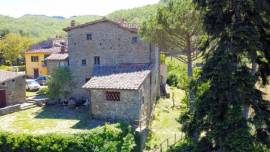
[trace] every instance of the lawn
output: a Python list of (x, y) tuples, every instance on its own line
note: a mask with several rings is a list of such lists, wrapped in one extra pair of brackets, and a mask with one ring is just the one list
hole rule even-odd
[[(174, 136), (177, 135), (177, 138), (183, 135), (180, 130), (181, 128), (181, 124), (177, 121), (179, 118), (183, 104), (181, 104), (182, 99), (185, 95), (184, 91), (176, 88), (171, 88), (171, 98), (161, 98), (158, 102), (155, 109), (155, 117), (152, 123), (151, 130), (151, 134), (146, 145), (151, 149), (156, 146), (159, 145), (168, 138), (170, 138), (170, 142), (174, 142)], [(174, 92), (175, 100), (175, 107), (173, 107), (172, 96), (172, 92)]]
[(0, 130), (19, 133), (45, 134), (46, 133), (77, 133), (87, 131), (94, 128), (103, 125), (103, 122), (95, 120), (90, 119), (88, 107), (72, 108), (62, 106), (58, 105), (60, 106), (37, 107), (23, 111), (18, 112), (0, 117), (1, 126), (0, 124)]

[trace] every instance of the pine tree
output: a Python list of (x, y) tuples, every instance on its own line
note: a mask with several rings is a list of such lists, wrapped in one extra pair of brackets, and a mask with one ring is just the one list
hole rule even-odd
[[(247, 151), (260, 151), (267, 150), (266, 146), (270, 147), (270, 101), (265, 101), (262, 97), (262, 93), (255, 85), (260, 82), (264, 85), (268, 83), (267, 78), (270, 74), (270, 0), (194, 0), (203, 14), (204, 26), (209, 38), (205, 46), (205, 56), (206, 62), (202, 70), (200, 78), (193, 83), (196, 91), (196, 103), (194, 112), (190, 111), (181, 118), (187, 122), (183, 130), (187, 132), (190, 136), (197, 135), (198, 138), (197, 147), (199, 151), (220, 151), (224, 152)], [(253, 112), (247, 119), (244, 110), (248, 104)], [(258, 70), (256, 70), (256, 64), (258, 64)]]

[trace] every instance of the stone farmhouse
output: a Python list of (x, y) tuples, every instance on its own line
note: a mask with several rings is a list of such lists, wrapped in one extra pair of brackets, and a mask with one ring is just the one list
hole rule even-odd
[(75, 25), (75, 21), (72, 21), (71, 26), (64, 29), (68, 35), (69, 68), (73, 74), (75, 84), (72, 95), (77, 98), (88, 98), (90, 102), (90, 114), (95, 118), (118, 120), (127, 120), (131, 122), (144, 121), (144, 123), (148, 123), (154, 105), (157, 97), (159, 96), (160, 85), (159, 66), (159, 49), (153, 44), (142, 41), (138, 35), (136, 26), (131, 24), (114, 22), (105, 18), (103, 19), (79, 25)]
[(4, 71), (0, 70), (0, 108), (1, 108), (12, 105), (19, 104), (25, 102), (25, 96), (26, 98), (25, 89), (25, 74), (23, 73), (7, 71)]

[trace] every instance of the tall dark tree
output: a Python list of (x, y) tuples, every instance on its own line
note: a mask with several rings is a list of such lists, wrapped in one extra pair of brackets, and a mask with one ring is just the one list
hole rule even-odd
[[(257, 83), (267, 84), (270, 73), (270, 0), (194, 0), (203, 14), (205, 31), (209, 34), (209, 39), (205, 45), (205, 54), (206, 62), (203, 68), (200, 78), (194, 82), (196, 97), (195, 111), (189, 111), (181, 120), (187, 120), (184, 129), (191, 137), (195, 132), (198, 138), (197, 145), (200, 151), (242, 151), (267, 151), (270, 146), (270, 102), (263, 99), (261, 91), (256, 86)], [(247, 117), (245, 113), (246, 105), (250, 106), (252, 113)]]

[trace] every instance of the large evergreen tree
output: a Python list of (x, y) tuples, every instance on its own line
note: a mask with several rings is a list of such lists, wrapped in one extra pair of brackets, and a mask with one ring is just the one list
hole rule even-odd
[[(188, 120), (184, 130), (191, 136), (197, 135), (197, 145), (199, 151), (220, 151), (224, 152), (247, 151), (268, 151), (270, 146), (270, 102), (263, 99), (261, 91), (256, 87), (258, 83), (267, 84), (270, 71), (270, 0), (194, 0), (198, 7), (203, 12), (205, 29), (209, 36), (209, 40), (205, 45), (206, 62), (203, 68), (200, 78), (195, 82), (196, 98), (195, 111), (189, 111), (181, 120)], [(252, 112), (247, 118), (244, 114), (247, 104)], [(263, 147), (268, 145), (268, 148)]]

